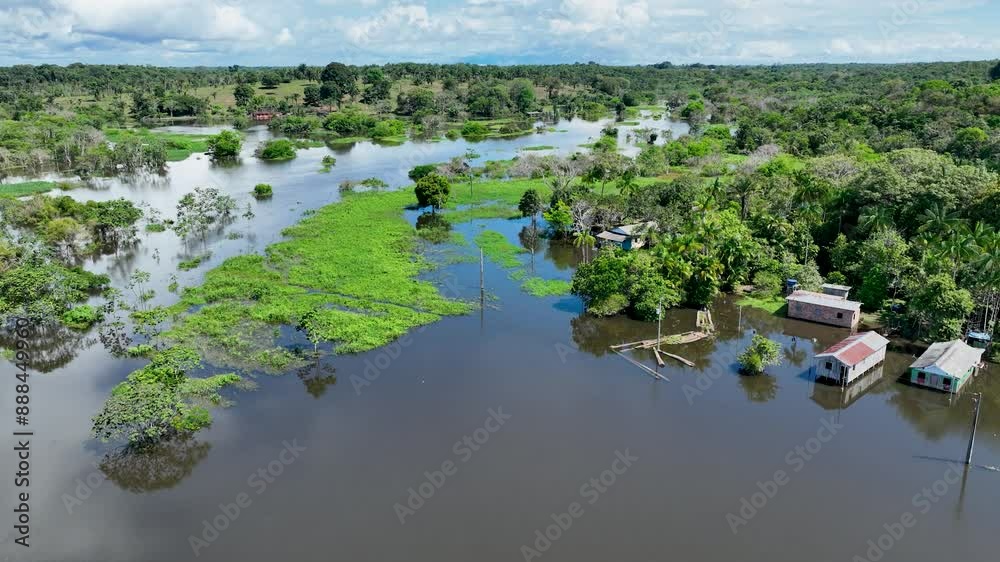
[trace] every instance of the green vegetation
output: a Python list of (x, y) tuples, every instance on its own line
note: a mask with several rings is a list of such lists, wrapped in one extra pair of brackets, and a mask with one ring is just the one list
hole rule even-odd
[(182, 271), (187, 271), (192, 270), (200, 266), (205, 261), (211, 258), (211, 253), (201, 254), (190, 259), (179, 262), (177, 268)]
[(336, 165), (336, 158), (329, 155), (325, 155), (321, 161), (321, 166), (320, 173), (328, 173), (331, 171), (332, 167)]
[(56, 187), (56, 183), (49, 181), (30, 181), (11, 184), (0, 184), (0, 198), (9, 197), (13, 198), (48, 192)]
[(209, 151), (209, 141), (210, 137), (202, 135), (195, 135), (161, 132), (154, 132), (147, 129), (106, 129), (104, 132), (107, 140), (117, 145), (131, 141), (150, 146), (164, 146), (166, 161), (181, 161), (196, 153), (205, 153)]
[(529, 146), (523, 147), (519, 150), (526, 151), (539, 151), (552, 150), (556, 148), (556, 147), (549, 145), (538, 145), (534, 146)]
[(196, 187), (192, 192), (184, 195), (180, 200), (177, 206), (177, 219), (171, 226), (178, 236), (185, 239), (193, 235), (198, 235), (204, 240), (210, 228), (221, 223), (226, 223), (230, 221), (236, 205), (234, 198), (223, 194), (216, 188), (210, 188)]
[(263, 142), (256, 150), (255, 154), (259, 159), (274, 161), (280, 161), (294, 159), (296, 156), (296, 146), (294, 142), (288, 139), (274, 139)]
[(559, 296), (570, 294), (572, 283), (564, 280), (554, 280), (544, 279), (537, 277), (530, 277), (525, 280), (521, 286), (524, 291), (536, 297)]
[(432, 173), (421, 177), (417, 182), (414, 191), (419, 207), (430, 207), (434, 210), (440, 209), (446, 205), (449, 199), (450, 193), (450, 183), (445, 177), (436, 173)]
[(207, 151), (215, 160), (233, 159), (239, 156), (242, 145), (242, 137), (236, 131), (225, 130), (211, 137), (206, 141)]
[(87, 329), (101, 320), (102, 315), (100, 309), (94, 307), (89, 305), (79, 305), (68, 310), (62, 315), (61, 319), (64, 325), (74, 329), (83, 330)]
[(736, 305), (755, 308), (777, 315), (783, 316), (787, 303), (783, 297), (776, 296), (772, 297), (766, 297), (746, 296), (737, 301)]
[(239, 383), (242, 379), (234, 374), (222, 374), (203, 379), (187, 377), (187, 373), (200, 365), (200, 358), (194, 350), (181, 345), (154, 352), (149, 348), (152, 355), (150, 364), (130, 374), (126, 380), (115, 387), (102, 409), (93, 419), (92, 433), (104, 441), (125, 440), (132, 444), (150, 443), (174, 434), (194, 432), (210, 424), (211, 418), (206, 406), (226, 405), (219, 392), (225, 387)]
[(273, 189), (271, 185), (264, 183), (259, 184), (255, 185), (252, 191), (253, 196), (258, 200), (271, 198), (273, 195)]
[(768, 366), (773, 366), (781, 364), (781, 347), (778, 343), (758, 334), (753, 336), (751, 344), (737, 358), (743, 372), (749, 375), (758, 375), (763, 374)]
[(502, 267), (507, 268), (512, 268), (519, 267), (521, 263), (520, 257), (526, 250), (509, 242), (504, 235), (496, 231), (484, 230), (477, 235), (474, 240), (477, 246), (481, 248), (485, 256)]
[[(180, 308), (201, 305), (197, 311), (183, 317), (162, 337), (176, 344), (190, 345), (212, 354), (214, 360), (252, 369), (266, 363), (281, 368), (293, 360), (284, 349), (274, 347), (274, 325), (297, 326), (313, 343), (333, 342), (337, 353), (359, 352), (381, 346), (405, 334), (411, 328), (432, 322), (443, 316), (468, 312), (468, 305), (443, 298), (433, 285), (415, 278), (432, 264), (414, 257), (416, 233), (402, 217), (402, 210), (413, 196), (411, 191), (389, 192), (346, 194), (342, 202), (325, 207), (284, 232), (288, 240), (268, 247), (266, 256), (235, 256), (207, 274), (203, 286), (185, 291)], [(345, 245), (344, 240), (355, 240), (358, 224), (366, 224), (366, 239)]]

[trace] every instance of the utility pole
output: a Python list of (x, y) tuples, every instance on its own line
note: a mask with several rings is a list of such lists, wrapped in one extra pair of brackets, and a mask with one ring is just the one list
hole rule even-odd
[(658, 318), (658, 326), (656, 347), (657, 351), (662, 351), (660, 350), (661, 330), (662, 308), (662, 297), (658, 304), (657, 312)]
[(973, 395), (975, 402), (975, 406), (973, 416), (971, 432), (965, 462), (966, 465), (971, 465), (974, 449), (975, 437), (982, 400), (982, 393), (977, 393)]

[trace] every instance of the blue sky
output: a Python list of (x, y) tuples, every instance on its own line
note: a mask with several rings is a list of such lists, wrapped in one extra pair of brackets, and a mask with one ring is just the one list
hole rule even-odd
[(83, 62), (167, 65), (258, 65), (325, 64), (333, 59), (356, 64), (395, 62), (551, 63), (596, 61), (609, 64), (649, 64), (666, 60), (676, 63), (759, 64), (806, 62), (882, 62), (991, 59), (1000, 57), (1000, 0), (349, 0), (0, 0), (0, 65)]

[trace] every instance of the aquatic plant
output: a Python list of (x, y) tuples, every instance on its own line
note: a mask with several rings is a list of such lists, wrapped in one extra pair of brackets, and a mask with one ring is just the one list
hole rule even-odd
[(252, 193), (256, 199), (264, 199), (269, 198), (273, 196), (273, 189), (271, 185), (266, 183), (261, 183), (254, 186)]

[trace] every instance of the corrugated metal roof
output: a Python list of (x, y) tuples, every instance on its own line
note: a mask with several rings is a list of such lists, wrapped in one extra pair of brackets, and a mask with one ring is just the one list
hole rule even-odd
[(933, 373), (955, 377), (961, 377), (973, 367), (979, 364), (985, 350), (971, 347), (959, 339), (947, 342), (938, 342), (931, 345), (910, 367)]
[(654, 230), (657, 226), (657, 221), (648, 221), (648, 222), (629, 225), (620, 226), (612, 229), (611, 232), (627, 236), (632, 236), (640, 231), (646, 232), (644, 231)]
[(815, 357), (835, 357), (842, 363), (849, 366), (853, 366), (889, 344), (889, 340), (875, 332), (871, 331), (853, 335), (830, 347)]
[(809, 291), (803, 290), (797, 290), (787, 297), (787, 300), (845, 310), (860, 311), (861, 302), (847, 300), (842, 297)]
[(967, 335), (968, 338), (983, 341), (991, 341), (991, 337), (988, 333), (982, 332), (970, 331)]
[(627, 237), (623, 235), (613, 233), (608, 231), (604, 231), (597, 235), (596, 238), (607, 240), (619, 243), (625, 241)]

